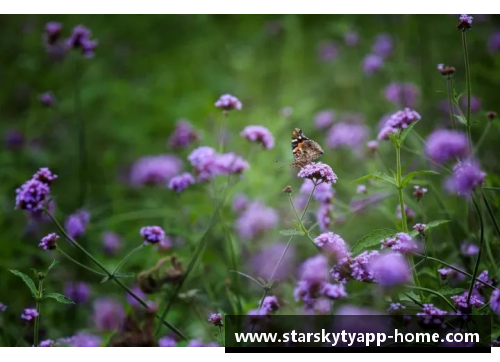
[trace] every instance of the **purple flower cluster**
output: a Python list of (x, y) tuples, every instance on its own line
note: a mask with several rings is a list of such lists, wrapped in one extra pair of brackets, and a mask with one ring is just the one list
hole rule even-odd
[(406, 108), (397, 112), (390, 116), (381, 130), (378, 135), (378, 140), (385, 140), (389, 139), (389, 134), (393, 134), (400, 130), (407, 128), (411, 124), (421, 119), (420, 115), (415, 111), (409, 108)]
[(218, 347), (220, 346), (216, 343), (206, 343), (202, 341), (204, 340), (198, 339), (194, 339), (190, 341), (189, 342), (186, 347)]
[(31, 212), (38, 212), (42, 210), (45, 202), (50, 192), (50, 184), (58, 177), (47, 168), (41, 168), (33, 177), (16, 190), (16, 209), (25, 210)]
[(234, 174), (239, 175), (249, 168), (249, 164), (241, 157), (233, 153), (218, 154), (213, 148), (206, 146), (202, 146), (192, 151), (188, 158), (189, 161), (194, 168), (194, 172), (198, 178), (199, 181), (208, 181), (219, 175), (227, 175)]
[(462, 295), (454, 295), (450, 297), (453, 302), (461, 313), (469, 314), (471, 310), (471, 307), (479, 308), (483, 306), (484, 302), (481, 297), (481, 296), (473, 292), (471, 296), (469, 304), (467, 303), (469, 292), (465, 291)]
[(424, 195), (428, 192), (427, 188), (424, 188), (417, 185), (415, 185), (413, 194), (417, 200), (418, 201), (420, 201)]
[(418, 247), (410, 235), (406, 233), (400, 232), (394, 236), (386, 238), (381, 241), (381, 249), (388, 248), (393, 250), (404, 254), (411, 253), (418, 250)]
[(375, 39), (372, 49), (373, 54), (375, 54), (379, 56), (383, 59), (387, 59), (391, 54), (393, 50), (393, 42), (391, 36), (387, 34), (383, 33), (384, 34), (379, 34)]
[(91, 31), (83, 25), (78, 25), (73, 29), (70, 37), (68, 41), (70, 47), (74, 49), (80, 49), (85, 58), (91, 58), (94, 56), (95, 50), (98, 45), (98, 40), (91, 40)]
[(390, 303), (388, 310), (389, 313), (392, 314), (396, 314), (400, 311), (407, 308), (405, 306), (398, 302), (396, 303)]
[(388, 287), (403, 284), (409, 281), (411, 273), (410, 272), (410, 268), (405, 258), (399, 253), (390, 252), (390, 253), (382, 254), (372, 259), (369, 265), (369, 268), (373, 274), (374, 280), (382, 286)]
[(499, 289), (495, 289), (492, 293), (490, 299), (490, 307), (495, 313), (500, 314), (500, 291)]
[(111, 231), (107, 231), (102, 233), (102, 241), (103, 249), (104, 253), (110, 256), (116, 255), (122, 247), (122, 241), (121, 236), (116, 233)]
[(320, 231), (323, 232), (327, 231), (330, 228), (332, 219), (331, 216), (332, 213), (334, 208), (332, 202), (327, 202), (325, 203), (321, 202), (316, 212), (316, 217)]
[(99, 347), (101, 343), (102, 340), (100, 336), (95, 335), (87, 333), (79, 333), (72, 337), (70, 343), (72, 347)]
[(239, 214), (245, 210), (249, 204), (249, 200), (247, 196), (243, 194), (237, 194), (233, 199), (232, 207), (233, 211)]
[[(335, 195), (335, 191), (332, 186), (328, 183), (320, 183), (316, 188), (313, 195), (314, 199), (319, 201), (322, 203), (329, 203), (334, 196)], [(314, 188), (314, 182), (309, 179), (305, 179), (301, 186), (300, 191), (303, 194), (309, 196)]]
[(259, 143), (266, 149), (273, 149), (275, 141), (274, 137), (270, 131), (266, 127), (255, 125), (251, 126), (246, 126), (240, 134), (240, 136), (246, 139), (251, 142), (255, 142)]
[(335, 120), (336, 116), (334, 112), (330, 110), (325, 110), (318, 112), (314, 117), (315, 128), (319, 130), (324, 130), (328, 128), (332, 125)]
[(140, 233), (140, 234), (144, 241), (144, 243), (156, 244), (162, 241), (165, 237), (165, 233), (163, 229), (159, 226), (146, 226), (141, 228)]
[(384, 63), (384, 59), (380, 56), (376, 54), (369, 54), (364, 58), (363, 63), (363, 70), (366, 75), (372, 75), (376, 73), (383, 67)]
[(280, 306), (280, 305), (276, 296), (266, 296), (262, 302), (261, 305), (262, 303), (261, 309), (266, 311), (266, 314), (270, 314), (274, 313), (279, 310)]
[(64, 291), (65, 295), (72, 300), (77, 304), (82, 304), (88, 301), (90, 297), (91, 290), (90, 285), (84, 282), (68, 282), (65, 286)]
[(263, 234), (267, 230), (276, 226), (278, 222), (278, 213), (272, 208), (267, 206), (259, 201), (254, 201), (249, 204), (239, 216), (235, 223), (235, 229), (240, 238), (247, 240), (251, 240), (256, 238)]
[(8, 307), (4, 304), (1, 302), (0, 303), (0, 312), (4, 312), (6, 311)]
[(357, 32), (353, 31), (349, 31), (345, 33), (344, 34), (344, 41), (347, 46), (353, 47), (359, 44), (359, 35)]
[(432, 304), (424, 304), (423, 307), (422, 312), (418, 312), (417, 315), (420, 323), (427, 326), (439, 326), (439, 327), (443, 325), (443, 318), (441, 318), (449, 313), (439, 309)]
[(153, 156), (146, 156), (139, 159), (132, 165), (130, 172), (130, 183), (134, 186), (140, 187), (141, 186), (166, 186), (171, 178), (179, 174), (182, 169), (182, 161), (177, 156), (171, 155), (157, 155)]
[[(408, 206), (405, 203), (404, 208), (407, 220), (412, 221), (410, 220), (414, 220), (416, 215), (414, 211)], [(396, 217), (398, 220), (402, 220), (401, 205), (398, 204), (396, 207)]]
[(21, 316), (21, 319), (23, 319), (27, 321), (31, 321), (35, 319), (39, 315), (36, 309), (32, 309), (26, 308), (28, 309), (24, 309), (24, 311)]
[(83, 25), (79, 25), (73, 28), (70, 37), (67, 39), (61, 39), (62, 30), (63, 28), (61, 23), (55, 22), (48, 22), (45, 26), (45, 30), (44, 39), (47, 52), (56, 59), (60, 59), (64, 57), (70, 49), (82, 50), (81, 51), (85, 58), (92, 58), (98, 45), (98, 40), (91, 40), (91, 31)]
[(192, 174), (188, 173), (184, 173), (182, 174), (174, 177), (170, 180), (168, 188), (179, 193), (183, 191), (189, 187), (189, 186), (194, 184), (197, 182), (196, 181)]
[(242, 104), (239, 99), (234, 96), (230, 94), (223, 94), (225, 95), (221, 95), (219, 99), (215, 102), (215, 107), (222, 109), (225, 111), (236, 110), (241, 110), (242, 108)]
[(425, 237), (425, 230), (427, 226), (426, 224), (418, 223), (413, 226), (413, 230), (414, 230), (418, 231), (420, 235)]
[(50, 339), (46, 339), (48, 340), (44, 340), (39, 343), (39, 347), (54, 347), (56, 345), (55, 341), (54, 341)]
[(300, 178), (310, 179), (317, 184), (323, 183), (334, 184), (338, 180), (337, 175), (333, 171), (330, 166), (320, 162), (316, 163), (312, 162), (313, 163), (308, 164), (302, 168), (299, 172), (297, 176)]
[(46, 236), (42, 238), (40, 244), (39, 242), (39, 247), (45, 250), (52, 250), (56, 248), (57, 241), (60, 237), (55, 233), (51, 233)]
[(329, 61), (333, 61), (337, 59), (339, 55), (339, 51), (337, 45), (333, 42), (323, 42), (319, 44), (318, 49), (318, 56), (320, 60), (325, 62)]
[(491, 53), (495, 53), (500, 52), (500, 31), (495, 31), (497, 32), (492, 33), (489, 38), (488, 41), (488, 46), (489, 50)]
[(351, 275), (355, 280), (360, 281), (373, 281), (375, 276), (373, 271), (370, 267), (371, 262), (380, 255), (378, 251), (365, 251), (359, 255), (354, 258), (350, 264), (349, 268), (351, 271)]
[(188, 121), (184, 120), (180, 120), (176, 123), (176, 127), (170, 136), (167, 143), (168, 143), (169, 148), (179, 149), (184, 148), (189, 146), (200, 139), (200, 137), (198, 133)]
[(262, 246), (260, 250), (250, 258), (250, 264), (252, 275), (260, 277), (266, 280), (269, 279), (274, 272), (274, 280), (282, 280), (286, 278), (291, 274), (295, 258), (295, 247), (292, 245), (289, 246), (281, 262), (275, 272), (274, 271), (278, 262), (286, 247), (286, 243), (274, 243)]
[(222, 316), (221, 314), (217, 313), (211, 313), (208, 319), (208, 322), (216, 326), (221, 326), (223, 325)]
[(459, 23), (457, 26), (458, 29), (462, 31), (466, 31), (470, 29), (472, 27), (473, 17), (466, 14), (461, 14), (459, 18)]
[(40, 93), (39, 100), (41, 105), (45, 107), (51, 107), (53, 106), (55, 102), (55, 98), (52, 92), (48, 91), (41, 94)]
[(85, 210), (77, 210), (76, 212), (68, 216), (65, 222), (65, 228), (69, 236), (73, 238), (78, 238), (85, 234), (86, 228), (90, 220), (90, 214)]
[(176, 340), (173, 338), (169, 336), (164, 336), (158, 340), (158, 346), (161, 347), (175, 347), (176, 345)]
[(418, 101), (419, 93), (419, 89), (415, 84), (411, 83), (403, 83), (393, 82), (386, 87), (384, 91), (385, 97), (388, 101), (400, 107), (408, 107), (412, 108), (416, 107)]
[[(471, 111), (472, 113), (476, 113), (480, 111), (482, 106), (482, 103), (480, 99), (474, 96), (471, 96), (471, 101), (470, 99), (471, 105)], [(460, 101), (460, 104), (462, 109), (466, 109), (467, 107), (467, 97), (462, 97)]]
[(320, 235), (314, 239), (315, 244), (329, 255), (333, 257), (336, 263), (348, 257), (349, 253), (348, 248), (344, 240), (338, 235), (331, 232), (320, 234)]
[(122, 305), (117, 300), (108, 298), (100, 298), (95, 301), (93, 307), (93, 319), (96, 326), (99, 330), (107, 331), (111, 331), (115, 330), (120, 327), (123, 323), (125, 319), (125, 312)]
[(477, 255), (479, 251), (479, 248), (476, 244), (467, 242), (468, 241), (463, 241), (460, 248), (461, 253), (466, 256), (470, 256)]
[(452, 175), (447, 179), (446, 184), (447, 189), (451, 192), (465, 197), (469, 196), (477, 186), (480, 186), (484, 182), (486, 175), (480, 168), (479, 164), (473, 160), (466, 160), (464, 161), (460, 161), (454, 166)]
[(369, 136), (369, 130), (367, 126), (362, 124), (357, 123), (339, 122), (332, 126), (327, 134), (326, 143), (327, 146), (334, 149), (343, 147), (356, 149), (362, 147), (365, 143)]

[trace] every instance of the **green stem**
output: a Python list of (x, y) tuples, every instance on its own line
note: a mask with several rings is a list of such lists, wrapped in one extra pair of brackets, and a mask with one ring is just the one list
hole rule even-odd
[(453, 108), (452, 94), (451, 77), (449, 76), (447, 76), (446, 81), (447, 91), (449, 110), (450, 120), (452, 127), (453, 130), (457, 129), (456, 128), (454, 113)]
[(481, 257), (483, 248), (484, 240), (484, 228), (482, 215), (474, 196), (472, 196), (473, 203), (475, 207), (480, 223), (480, 242), (479, 249), (471, 280), (467, 301), (467, 305), (470, 305), (470, 300), (472, 296), (473, 289), (478, 272)]
[(63, 251), (62, 249), (57, 246), (56, 249), (56, 251), (60, 253), (65, 257), (74, 263), (87, 270), (95, 274), (102, 276), (106, 276), (106, 275), (81, 263), (76, 260)]
[(479, 140), (476, 144), (474, 150), (474, 154), (476, 154), (485, 140), (488, 135), (489, 135), (491, 127), (492, 122), (488, 122)]
[(481, 188), (481, 192), (483, 200), (485, 204), (489, 215), (493, 222), (497, 235), (500, 237), (500, 228), (494, 214), (490, 205), (484, 193), (483, 189), (491, 189), (493, 188), (489, 188), (483, 187), (485, 188)]
[(401, 210), (402, 230), (404, 233), (408, 232), (407, 219), (405, 210), (403, 190), (401, 186), (402, 177), (401, 154), (401, 149), (398, 145), (398, 147), (396, 147), (397, 159), (397, 179), (396, 181), (398, 185), (397, 190), (398, 188), (398, 194), (399, 202)]
[(219, 326), (219, 332), (222, 346), (224, 347), (225, 346), (223, 336), (222, 330), (222, 326)]
[(223, 113), (223, 118), (219, 136), (220, 137), (219, 142), (219, 152), (222, 153), (223, 153), (224, 149), (224, 145), (225, 131), (227, 123), (228, 116), (229, 112), (225, 110), (221, 113)]
[(121, 266), (123, 266), (128, 259), (137, 252), (143, 249), (146, 245), (147, 244), (142, 244), (135, 248), (124, 257), (116, 267), (112, 273), (113, 277), (117, 273)]
[(423, 291), (433, 294), (439, 297), (449, 305), (452, 310), (456, 312), (456, 310), (452, 303), (445, 297), (440, 293), (434, 290), (427, 288), (416, 286), (410, 285), (406, 285), (407, 288), (414, 289), (418, 290), (422, 292)]
[(39, 345), (39, 330), (41, 315), (41, 301), (43, 297), (43, 277), (39, 277), (38, 292), (37, 298), (36, 301), (36, 306), (37, 316), (35, 317), (34, 328), (34, 347), (38, 347)]
[(462, 43), (463, 47), (464, 57), (466, 76), (467, 98), (467, 111), (466, 118), (467, 122), (466, 126), (468, 138), (469, 148), (470, 152), (472, 150), (471, 127), (471, 90), (470, 69), (469, 58), (468, 54), (466, 36), (466, 31), (462, 31)]

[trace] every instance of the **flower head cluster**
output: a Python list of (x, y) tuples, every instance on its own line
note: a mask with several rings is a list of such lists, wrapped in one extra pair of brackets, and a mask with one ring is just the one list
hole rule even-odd
[(426, 224), (418, 223), (413, 226), (414, 231), (415, 230), (418, 231), (421, 236), (425, 237), (425, 230), (427, 226)]
[(212, 179), (217, 176), (234, 174), (239, 175), (249, 168), (249, 164), (241, 157), (233, 153), (218, 154), (213, 148), (206, 146), (202, 146), (192, 151), (188, 158), (189, 161), (194, 168), (194, 172), (199, 181), (207, 181)]
[(363, 146), (368, 138), (369, 134), (369, 130), (367, 126), (359, 123), (339, 122), (332, 126), (327, 135), (326, 142), (327, 146), (334, 149), (343, 147), (350, 148), (359, 148)]
[(336, 262), (338, 262), (344, 259), (349, 256), (349, 252), (346, 244), (344, 240), (338, 235), (331, 232), (320, 234), (320, 235), (314, 239), (314, 243), (323, 250), (329, 255), (333, 256)]
[(409, 108), (406, 108), (397, 112), (390, 116), (381, 130), (378, 135), (378, 140), (385, 140), (389, 139), (389, 134), (395, 134), (398, 130), (402, 130), (406, 128), (411, 124), (421, 119), (420, 115), (415, 111)]
[(33, 177), (16, 190), (16, 209), (26, 210), (32, 212), (37, 212), (43, 209), (45, 201), (50, 192), (50, 184), (58, 177), (47, 168), (41, 168)]
[[(288, 249), (285, 243), (280, 242), (264, 245), (253, 255), (249, 261), (252, 272), (252, 275), (268, 280), (274, 272), (274, 280), (282, 280), (288, 277), (292, 273), (292, 269), (294, 265), (296, 251), (293, 245), (288, 246)], [(284, 255), (277, 269), (274, 270), (280, 259), (281, 255)], [(286, 253), (284, 253), (286, 247), (287, 249)]]
[(466, 256), (470, 256), (477, 255), (479, 251), (479, 246), (471, 242), (463, 241), (461, 244), (460, 250), (462, 254)]
[[(415, 219), (415, 213), (410, 207), (405, 204), (404, 207), (406, 218), (411, 221)], [(402, 220), (401, 206), (399, 203), (396, 207), (396, 217), (398, 220)]]
[(182, 161), (177, 156), (165, 154), (165, 155), (146, 156), (138, 159), (132, 166), (130, 172), (130, 183), (134, 186), (167, 186), (171, 178), (179, 174), (182, 169)]
[(77, 334), (71, 338), (70, 343), (72, 347), (99, 347), (102, 341), (101, 337), (93, 334), (85, 333), (79, 333)]
[(374, 258), (370, 261), (369, 268), (373, 274), (375, 281), (382, 286), (390, 287), (391, 286), (407, 283), (410, 278), (410, 268), (404, 256), (399, 253), (389, 252), (391, 253), (382, 254)]
[(473, 292), (470, 298), (469, 304), (468, 302), (467, 304), (469, 292), (465, 291), (462, 295), (454, 295), (450, 297), (453, 302), (462, 313), (469, 314), (472, 307), (479, 308), (483, 306), (484, 302), (481, 297), (481, 296)]
[(255, 201), (248, 204), (244, 211), (241, 213), (235, 223), (235, 227), (238, 235), (243, 239), (248, 240), (254, 239), (260, 236), (267, 230), (276, 226), (278, 222), (278, 213), (272, 208), (267, 206), (259, 201)]
[(195, 184), (197, 182), (196, 181), (192, 174), (188, 173), (184, 173), (182, 174), (174, 177), (170, 180), (169, 185), (169, 189), (173, 190), (179, 193), (183, 191), (191, 185)]
[(337, 59), (339, 55), (339, 51), (337, 46), (338, 45), (333, 42), (323, 42), (319, 44), (318, 49), (318, 56), (320, 60), (325, 62), (328, 61), (333, 61)]
[(473, 17), (466, 14), (461, 14), (459, 18), (459, 23), (457, 26), (458, 29), (465, 32), (466, 31), (470, 29), (472, 27)]
[(280, 306), (280, 305), (276, 296), (266, 296), (262, 302), (261, 305), (262, 303), (261, 309), (265, 310), (267, 315), (275, 312), (279, 310)]
[(499, 289), (495, 289), (492, 293), (490, 299), (490, 307), (495, 313), (500, 314), (500, 291)]
[[(480, 111), (482, 107), (482, 104), (481, 99), (478, 98), (474, 96), (471, 96), (470, 104), (471, 110), (472, 113), (476, 113)], [(468, 102), (467, 97), (462, 97), (460, 101), (460, 102), (462, 109), (466, 109), (468, 105)]]
[(454, 159), (466, 157), (468, 153), (467, 137), (465, 133), (458, 131), (454, 131), (442, 129), (435, 131), (429, 135), (425, 143), (425, 154), (433, 160), (441, 164)]
[(413, 194), (417, 200), (418, 201), (420, 201), (424, 195), (428, 192), (427, 188), (424, 188), (417, 185), (415, 185)]
[(330, 166), (320, 162), (316, 163), (312, 163), (308, 164), (301, 169), (297, 175), (299, 178), (303, 178), (312, 180), (316, 184), (324, 183), (333, 184), (338, 180), (337, 175), (333, 171)]
[(117, 300), (108, 298), (100, 298), (95, 301), (93, 307), (93, 318), (94, 322), (99, 330), (108, 331), (112, 331), (118, 328), (123, 324), (125, 317), (125, 312), (122, 305)]
[(165, 237), (165, 233), (163, 229), (159, 226), (146, 226), (141, 228), (140, 233), (140, 234), (144, 241), (144, 243), (156, 244), (163, 240)]
[[(489, 274), (488, 270), (485, 270), (479, 274), (477, 278), (477, 279), (481, 280), (481, 281), (493, 286), (497, 284), (497, 281), (494, 279), (489, 280)], [(485, 284), (482, 283), (478, 281), (476, 281), (474, 285), (474, 290), (482, 294), (482, 290), (485, 288)]]
[(176, 340), (173, 338), (169, 336), (164, 336), (158, 340), (158, 346), (161, 347), (175, 347), (176, 345)]
[(50, 339), (46, 339), (48, 340), (44, 340), (39, 343), (39, 347), (52, 347), (56, 346), (56, 342)]
[(76, 212), (68, 216), (65, 222), (65, 228), (67, 232), (72, 238), (76, 238), (81, 236), (85, 233), (87, 225), (90, 220), (90, 213), (85, 210), (77, 210)]
[(442, 64), (438, 64), (437, 67), (438, 70), (443, 76), (448, 77), (449, 77), (454, 74), (456, 70), (454, 67), (445, 65), (441, 63)]
[(40, 244), (39, 242), (39, 247), (45, 250), (52, 250), (56, 248), (57, 241), (60, 237), (55, 233), (51, 233), (46, 236), (42, 238)]
[(221, 326), (223, 325), (222, 316), (221, 314), (217, 313), (211, 313), (207, 321), (216, 326)]
[(454, 166), (452, 175), (447, 179), (446, 185), (449, 191), (465, 197), (469, 196), (475, 188), (484, 182), (486, 175), (480, 168), (478, 162), (471, 160), (467, 160), (465, 161), (460, 161)]
[(420, 323), (427, 326), (437, 326), (439, 327), (443, 325), (443, 317), (449, 313), (439, 309), (432, 304), (424, 304), (423, 307), (422, 312), (417, 313), (418, 318)]
[(91, 58), (94, 56), (95, 50), (98, 45), (98, 40), (91, 40), (91, 31), (83, 25), (79, 25), (73, 28), (70, 38), (69, 37), (68, 41), (69, 46), (74, 49), (80, 49), (85, 58)]
[(400, 232), (394, 236), (386, 238), (381, 241), (381, 249), (388, 248), (393, 250), (404, 254), (408, 253), (412, 253), (418, 249), (417, 245), (409, 234)]
[(187, 347), (218, 347), (220, 346), (216, 343), (205, 343), (203, 340), (199, 339), (192, 339), (187, 345)]
[(170, 136), (168, 140), (168, 147), (176, 149), (183, 148), (187, 147), (193, 143), (200, 139), (200, 136), (189, 122), (185, 120), (180, 120), (176, 123), (176, 127)]
[(383, 67), (384, 63), (384, 59), (380, 56), (376, 54), (369, 54), (364, 58), (363, 63), (363, 70), (366, 75), (372, 75), (376, 73)]
[(7, 310), (7, 306), (1, 302), (0, 303), (0, 312), (5, 312)]
[(266, 149), (272, 149), (274, 146), (274, 141), (275, 143), (274, 137), (270, 131), (266, 127), (255, 125), (251, 126), (246, 126), (240, 134), (240, 136), (246, 139), (251, 142), (255, 142), (259, 143)]
[(373, 281), (375, 276), (374, 272), (370, 265), (373, 259), (374, 259), (380, 255), (378, 251), (365, 251), (354, 258), (351, 262), (349, 268), (351, 271), (351, 277), (358, 281)]
[(91, 290), (89, 284), (82, 282), (70, 282), (65, 285), (64, 291), (65, 295), (75, 302), (77, 304), (82, 304), (88, 301), (90, 297)]
[(122, 246), (122, 241), (121, 236), (116, 233), (111, 231), (107, 231), (102, 233), (102, 240), (103, 250), (105, 254), (112, 256), (112, 255), (116, 255), (121, 248)]
[(330, 110), (325, 110), (318, 112), (314, 117), (314, 121), (316, 129), (320, 130), (324, 130), (328, 128), (332, 125), (335, 120), (336, 116), (334, 112)]
[(372, 47), (372, 52), (377, 55), (383, 58), (384, 59), (388, 58), (391, 54), (393, 49), (393, 42), (391, 36), (387, 34), (383, 33), (384, 34), (379, 34), (375, 39), (374, 43)]
[(488, 47), (490, 52), (492, 53), (496, 53), (500, 51), (500, 31), (495, 31), (495, 32), (491, 34), (488, 40)]
[[(334, 197), (335, 193), (335, 189), (328, 183), (322, 183), (317, 185), (313, 195), (314, 199), (319, 201), (322, 203), (328, 203)], [(314, 188), (314, 182), (310, 179), (305, 179), (302, 185), (301, 184), (300, 192), (305, 195), (309, 196)]]
[(389, 307), (387, 311), (391, 314), (396, 314), (400, 311), (406, 309), (406, 307), (400, 303), (398, 302), (394, 303), (390, 303)]
[(39, 315), (36, 309), (32, 309), (26, 308), (28, 309), (24, 309), (24, 311), (21, 316), (21, 318), (27, 321), (31, 321), (35, 319)]
[(49, 91), (41, 94), (40, 93), (39, 100), (41, 105), (45, 107), (51, 107), (54, 105), (55, 101), (55, 97), (53, 93)]
[(241, 110), (242, 108), (242, 104), (239, 99), (234, 96), (230, 94), (223, 94), (225, 95), (221, 95), (219, 99), (215, 102), (215, 107), (222, 109), (225, 111), (236, 110)]
[(385, 97), (388, 101), (392, 103), (401, 107), (409, 107), (413, 108), (417, 105), (419, 93), (418, 87), (412, 83), (401, 83), (393, 82), (386, 87), (384, 91)]
[(316, 217), (320, 231), (323, 232), (327, 231), (330, 228), (332, 219), (331, 215), (333, 211), (333, 205), (330, 201), (328, 202), (321, 202), (316, 212)]

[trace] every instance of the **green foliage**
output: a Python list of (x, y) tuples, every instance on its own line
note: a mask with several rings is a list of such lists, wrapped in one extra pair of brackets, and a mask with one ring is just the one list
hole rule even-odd
[(405, 176), (401, 182), (401, 187), (403, 188), (407, 187), (410, 182), (413, 178), (418, 177), (424, 175), (439, 175), (439, 173), (434, 171), (428, 170), (423, 170), (419, 171), (414, 171), (409, 173)]
[(60, 303), (65, 304), (76, 304), (71, 299), (64, 295), (63, 294), (50, 292), (51, 293), (44, 293), (43, 296), (44, 299), (53, 299)]
[(34, 299), (38, 299), (38, 291), (32, 279), (27, 275), (17, 270), (15, 270), (9, 269), (10, 272), (15, 275), (21, 278), (23, 281), (28, 287)]
[(356, 255), (363, 251), (380, 245), (382, 239), (390, 237), (394, 235), (399, 231), (390, 229), (383, 228), (385, 229), (378, 229), (371, 232), (360, 239), (356, 242), (352, 248), (352, 253)]
[(359, 182), (371, 179), (381, 180), (389, 183), (395, 186), (397, 186), (396, 180), (392, 177), (381, 172), (377, 171), (369, 174), (357, 179), (352, 182)]

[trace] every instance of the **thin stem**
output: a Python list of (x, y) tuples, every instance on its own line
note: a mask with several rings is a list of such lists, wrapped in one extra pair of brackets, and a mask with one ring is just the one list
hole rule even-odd
[(469, 58), (468, 54), (466, 36), (466, 31), (462, 31), (462, 43), (463, 47), (464, 57), (466, 76), (467, 98), (467, 109), (466, 118), (467, 122), (466, 126), (468, 138), (469, 148), (470, 152), (472, 150), (471, 127), (471, 90), (470, 69)]
[(77, 61), (77, 71), (75, 87), (74, 111), (77, 123), (78, 139), (78, 146), (79, 168), (78, 175), (79, 173), (79, 207), (83, 206), (85, 202), (87, 191), (87, 160), (86, 137), (85, 123), (82, 116), (81, 95), (81, 76), (82, 72)]
[(491, 127), (492, 122), (488, 122), (479, 140), (476, 144), (474, 148), (474, 154), (476, 154), (485, 140), (488, 135), (489, 135)]
[(225, 347), (224, 338), (223, 340), (222, 326), (217, 327), (219, 328), (219, 332), (222, 346)]
[(446, 83), (448, 100), (449, 111), (451, 126), (452, 124), (452, 129), (455, 130), (456, 128), (454, 113), (453, 108), (452, 93), (451, 78), (449, 75), (446, 79)]
[(406, 212), (405, 210), (404, 199), (403, 190), (401, 186), (402, 175), (401, 158), (401, 149), (398, 145), (398, 147), (396, 147), (397, 159), (397, 175), (398, 193), (399, 202), (401, 210), (402, 229), (403, 233), (408, 231), (407, 222)]
[(146, 245), (147, 244), (142, 244), (135, 248), (126, 255), (120, 262), (116, 267), (112, 273), (112, 275), (116, 275), (116, 274), (122, 265), (123, 266), (128, 259), (137, 252), (143, 249)]
[(35, 317), (34, 328), (34, 347), (38, 347), (39, 345), (39, 330), (41, 315), (41, 301), (43, 297), (43, 278), (39, 277), (38, 292), (37, 298), (36, 301), (36, 306), (37, 316)]
[(106, 276), (106, 275), (81, 263), (76, 260), (63, 251), (61, 248), (57, 247), (56, 246), (56, 251), (58, 252), (68, 259), (74, 263), (87, 270), (95, 274), (102, 276)]
[(223, 113), (223, 118), (219, 136), (219, 152), (222, 153), (223, 153), (224, 149), (225, 129), (226, 129), (228, 114), (229, 114), (229, 112), (225, 110), (221, 113)]
[(481, 188), (481, 192), (483, 200), (485, 204), (489, 215), (493, 222), (495, 230), (500, 238), (500, 228), (494, 214), (488, 201), (484, 193), (483, 189), (489, 189), (487, 188)]
[(485, 186), (481, 188), (483, 189), (482, 190), (500, 191), (500, 187), (490, 187)]
[(480, 243), (476, 261), (474, 268), (470, 285), (469, 290), (467, 301), (467, 305), (470, 305), (470, 301), (472, 294), (475, 282), (475, 280), (477, 276), (484, 242), (484, 228), (482, 215), (474, 196), (472, 196), (472, 198), (480, 223)]
[(449, 305), (452, 310), (456, 312), (456, 310), (452, 303), (445, 297), (440, 293), (434, 290), (427, 288), (416, 286), (410, 285), (406, 285), (407, 288), (414, 289), (421, 291), (425, 291), (429, 293), (433, 294), (439, 297)]

